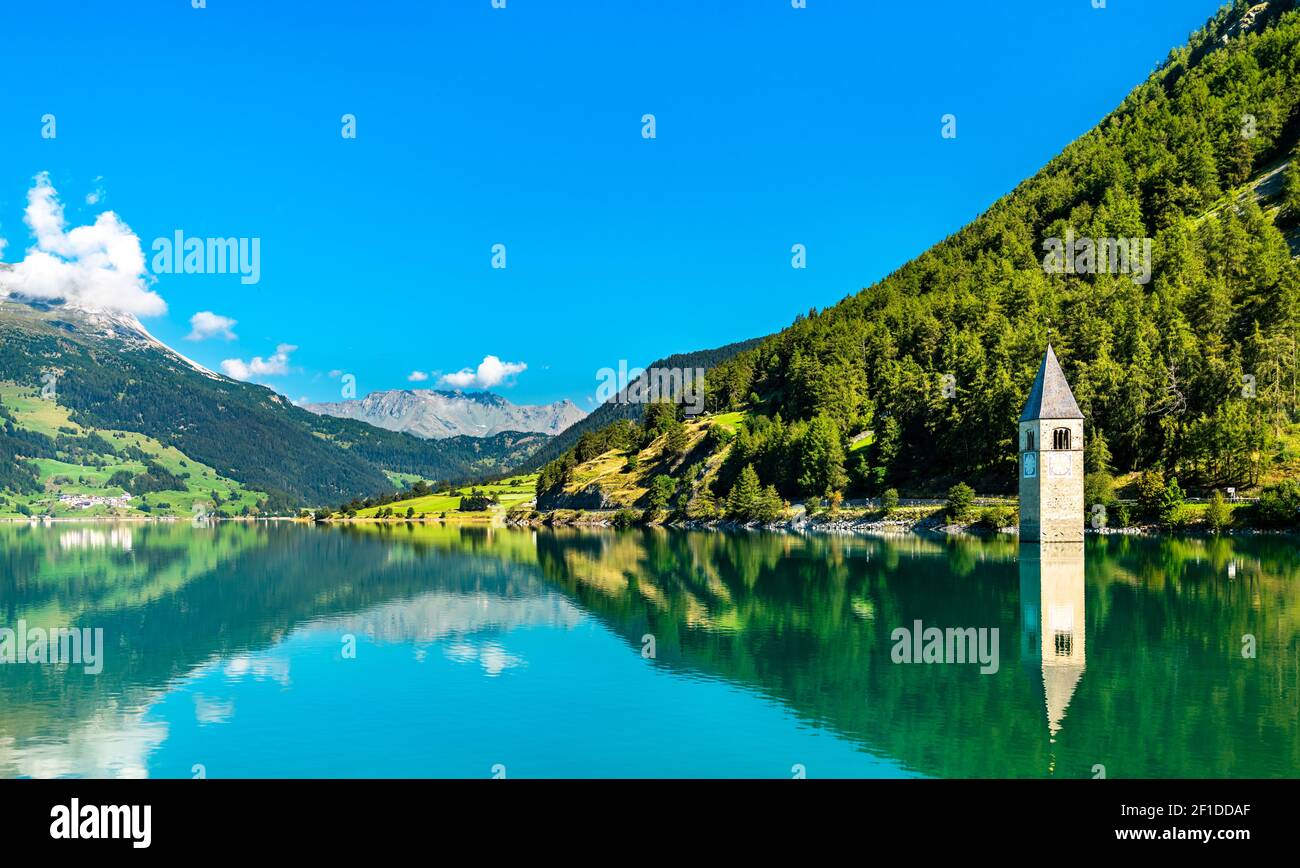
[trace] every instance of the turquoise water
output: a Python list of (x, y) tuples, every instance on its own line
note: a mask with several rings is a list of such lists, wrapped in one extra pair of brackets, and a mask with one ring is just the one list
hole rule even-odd
[[(184, 524), (0, 526), (0, 625), (77, 626), (103, 629), (103, 667), (0, 664), (0, 776), (297, 777), (912, 776), (1092, 777), (1102, 765), (1108, 777), (1300, 775), (1300, 614), (1293, 540), (1096, 539), (1072, 551), (1022, 549), (1009, 540), (863, 539), (664, 531), (588, 532), (406, 526), (339, 528), (231, 523), (197, 529)], [(897, 663), (895, 629), (923, 625), (997, 630), (997, 671), (981, 675), (979, 663)]]

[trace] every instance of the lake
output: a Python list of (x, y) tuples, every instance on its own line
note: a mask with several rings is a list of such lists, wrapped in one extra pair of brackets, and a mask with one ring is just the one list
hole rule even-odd
[[(661, 530), (597, 531), (391, 525), (316, 527), (292, 524), (0, 524), (0, 629), (78, 627), (103, 631), (100, 664), (0, 663), (0, 776), (191, 777), (1060, 777), (1294, 777), (1300, 774), (1300, 557), (1290, 537), (1215, 539), (1096, 537), (1075, 548), (1018, 547), (1014, 539), (818, 536)], [(895, 662), (918, 645), (897, 632), (932, 628), (978, 631), (997, 661)]]

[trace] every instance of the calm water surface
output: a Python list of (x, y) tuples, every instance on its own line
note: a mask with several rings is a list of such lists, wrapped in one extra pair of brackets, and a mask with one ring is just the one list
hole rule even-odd
[[(1089, 777), (1100, 763), (1109, 777), (1300, 776), (1300, 556), (1292, 539), (1209, 540), (1105, 538), (1066, 550), (1019, 547), (1011, 540), (868, 539), (657, 531), (589, 532), (404, 526), (337, 528), (227, 524), (204, 528), (173, 524), (0, 526), (0, 627), (79, 625), (104, 630), (104, 670), (17, 663), (0, 665), (0, 776), (457, 776), (676, 776)], [(891, 633), (918, 620), (925, 626), (998, 628), (999, 669), (986, 676), (976, 664), (895, 664)]]

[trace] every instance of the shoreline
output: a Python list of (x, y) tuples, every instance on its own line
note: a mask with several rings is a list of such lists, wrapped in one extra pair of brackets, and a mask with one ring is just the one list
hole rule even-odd
[[(745, 531), (833, 535), (974, 537), (987, 538), (1018, 536), (1018, 526), (1006, 526), (995, 529), (976, 523), (950, 524), (931, 517), (916, 520), (873, 518), (793, 518), (770, 522), (742, 522), (726, 519), (638, 522), (626, 528), (660, 527), (668, 529), (730, 532)], [(508, 527), (521, 529), (557, 528), (618, 529), (613, 517), (602, 514), (558, 517), (553, 512), (540, 517), (520, 519), (498, 514), (485, 519), (480, 513), (468, 521), (435, 517), (330, 518), (323, 521), (295, 516), (210, 518), (200, 524), (235, 523), (287, 523), (309, 525), (423, 525)], [(1203, 527), (1165, 528), (1158, 525), (1094, 528), (1084, 525), (1084, 536), (1179, 536), (1192, 538), (1296, 535), (1296, 529), (1240, 527), (1226, 529), (1220, 533)], [(125, 516), (62, 517), (0, 518), (0, 524), (24, 524), (36, 526), (91, 524), (194, 524), (189, 517)]]
[[(810, 520), (788, 519), (775, 522), (740, 522), (729, 520), (697, 520), (639, 523), (632, 527), (661, 527), (683, 530), (722, 531), (759, 531), (808, 534), (882, 536), (975, 537), (981, 538), (1018, 537), (1018, 526), (1006, 526), (995, 529), (975, 523), (953, 524), (930, 520), (902, 521), (884, 519), (840, 520)], [(1094, 528), (1084, 525), (1084, 536), (1162, 536), (1195, 538), (1294, 535), (1296, 530), (1246, 527), (1231, 528), (1217, 534), (1212, 529), (1196, 527), (1171, 529), (1155, 525), (1144, 525), (1119, 528)], [(615, 528), (613, 521), (602, 518), (598, 520), (573, 520), (557, 522), (541, 519), (506, 521), (507, 525), (521, 528), (558, 527)]]
[[(91, 523), (117, 524), (128, 523), (136, 524), (155, 523), (195, 523), (191, 516), (100, 516), (79, 517), (71, 516), (12, 517), (0, 518), (0, 524), (19, 524), (40, 525), (62, 523), (82, 524)], [(258, 517), (234, 516), (226, 518), (211, 517), (200, 523), (233, 522), (251, 523), (260, 522), (296, 522), (311, 523), (313, 519), (306, 519), (293, 516), (266, 516)]]

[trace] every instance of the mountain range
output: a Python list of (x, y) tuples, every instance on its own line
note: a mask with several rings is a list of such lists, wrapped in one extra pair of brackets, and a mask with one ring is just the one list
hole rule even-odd
[(337, 402), (301, 404), (304, 409), (316, 414), (357, 420), (388, 430), (402, 432), (426, 439), (443, 439), (458, 436), (488, 437), (510, 431), (556, 435), (582, 419), (585, 414), (568, 399), (544, 405), (515, 405), (503, 397), (489, 392), (467, 392), (418, 389), (375, 391), (360, 399)]
[[(0, 397), (0, 494), (39, 508), (64, 493), (105, 495), (116, 490), (86, 470), (109, 467), (140, 475), (166, 458), (211, 468), (211, 478), (225, 478), (262, 494), (262, 501), (277, 509), (332, 502), (346, 497), (386, 493), (401, 479), (467, 479), (500, 472), (519, 463), (547, 440), (546, 434), (503, 432), (485, 436), (460, 435), (432, 441), (360, 422), (307, 412), (266, 386), (238, 381), (207, 369), (156, 340), (134, 316), (4, 296), (4, 270), (0, 269)], [(129, 449), (119, 442), (127, 433), (144, 435), (151, 443)]]
[[(130, 496), (129, 513), (189, 514), (198, 509), (227, 513), (288, 510), (389, 493), (418, 479), (460, 482), (498, 475), (523, 465), (556, 434), (583, 422), (583, 414), (568, 400), (540, 406), (517, 406), (495, 394), (399, 390), (375, 393), (362, 400), (303, 409), (266, 386), (236, 380), (204, 367), (156, 339), (135, 316), (62, 303), (24, 299), (5, 287), (8, 266), (0, 262), (0, 515), (101, 515), (121, 512), (123, 496)], [(710, 351), (714, 360), (728, 358), (733, 350)], [(356, 416), (341, 419), (325, 410)]]

